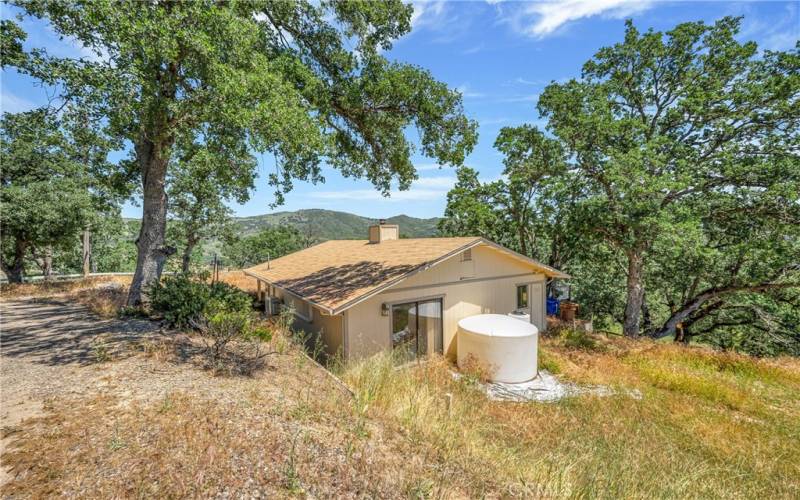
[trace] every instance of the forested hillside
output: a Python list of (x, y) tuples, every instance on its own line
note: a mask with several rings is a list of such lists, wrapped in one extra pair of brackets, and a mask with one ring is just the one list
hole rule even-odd
[[(343, 212), (319, 209), (307, 209), (303, 210), (280, 212), (248, 217), (234, 218), (234, 222), (242, 228), (245, 235), (253, 234), (265, 228), (287, 225), (295, 227), (301, 234), (316, 240), (341, 239), (362, 239), (366, 238), (368, 226), (377, 220)], [(388, 223), (400, 225), (401, 237), (427, 237), (436, 235), (439, 218), (420, 219), (404, 215), (398, 215), (386, 219)]]
[[(301, 234), (315, 240), (344, 239), (362, 239), (366, 238), (368, 226), (378, 220), (343, 212), (320, 209), (304, 209), (295, 211), (285, 211), (246, 217), (234, 217), (232, 222), (240, 227), (242, 235), (252, 235), (266, 228), (289, 225), (297, 229)], [(401, 236), (411, 238), (436, 236), (438, 232), (437, 228), (440, 218), (436, 217), (424, 219), (400, 214), (386, 219), (389, 224), (399, 224)], [(138, 223), (139, 219), (125, 219), (131, 223)]]

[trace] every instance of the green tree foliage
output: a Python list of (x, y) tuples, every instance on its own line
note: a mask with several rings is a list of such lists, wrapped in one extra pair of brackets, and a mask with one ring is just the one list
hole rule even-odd
[(496, 185), (481, 183), (478, 177), (478, 172), (470, 167), (460, 167), (457, 172), (457, 181), (454, 187), (448, 192), (444, 218), (439, 221), (439, 232), (444, 236), (481, 236), (513, 248), (519, 246), (508, 242), (508, 236), (516, 233), (505, 231), (501, 223), (501, 216), (497, 211), (493, 201), (497, 192)]
[[(797, 224), (798, 192), (798, 129), (800, 76), (797, 51), (758, 53), (755, 42), (738, 43), (740, 18), (724, 18), (712, 25), (686, 22), (665, 33), (650, 31), (642, 34), (628, 21), (624, 42), (600, 50), (584, 65), (582, 79), (548, 85), (539, 101), (539, 111), (548, 121), (548, 128), (566, 145), (575, 174), (570, 177), (586, 198), (575, 207), (585, 228), (624, 255), (626, 263), (626, 302), (623, 325), (624, 333), (633, 337), (641, 334), (646, 268), (656, 257), (658, 241), (663, 238), (666, 245), (683, 246), (682, 240), (697, 236), (693, 252), (713, 245), (714, 236), (702, 232), (706, 225), (728, 213), (746, 213), (749, 223), (779, 229), (760, 235), (787, 249), (765, 264), (765, 273), (743, 266), (731, 283), (736, 289), (758, 291), (765, 287), (786, 286), (797, 263), (796, 234), (783, 232), (787, 224)], [(704, 288), (693, 288), (686, 301), (675, 306), (677, 310), (690, 311), (727, 291), (728, 285), (716, 275), (703, 274)], [(720, 248), (721, 252), (733, 251), (729, 245)]]
[(174, 175), (169, 182), (168, 195), (170, 203), (171, 220), (168, 226), (168, 240), (181, 246), (181, 272), (188, 272), (193, 253), (199, 244), (212, 238), (221, 239), (232, 236), (233, 227), (231, 210), (224, 202), (234, 200), (241, 204), (249, 200), (249, 193), (254, 186), (255, 160), (246, 149), (240, 148), (235, 150), (225, 149), (219, 150), (193, 143), (182, 151), (177, 160), (183, 164), (171, 168)]
[(568, 174), (564, 149), (559, 141), (547, 137), (535, 127), (526, 126), (502, 128), (494, 146), (505, 156), (501, 180), (481, 184), (476, 171), (465, 167), (459, 169), (457, 183), (449, 193), (445, 216), (438, 227), (444, 235), (480, 235), (514, 250), (557, 267), (561, 267), (574, 249), (574, 233), (563, 228), (572, 224), (570, 210), (578, 196), (573, 183), (563, 181)]
[(254, 235), (241, 237), (235, 236), (228, 238), (225, 242), (222, 250), (224, 262), (228, 265), (238, 269), (252, 266), (266, 261), (270, 259), (274, 259), (303, 248), (304, 238), (296, 228), (289, 226), (281, 226), (265, 229)]
[(100, 56), (95, 60), (56, 60), (42, 51), (34, 51), (23, 69), (46, 83), (63, 84), (65, 94), (95, 115), (105, 117), (116, 136), (131, 143), (132, 161), (119, 164), (123, 174), (137, 174), (142, 186), (143, 218), (138, 243), (137, 267), (129, 297), (131, 306), (141, 303), (143, 288), (157, 281), (170, 250), (165, 243), (167, 212), (166, 183), (177, 143), (200, 136), (208, 143), (241, 146), (274, 155), (277, 170), (268, 176), (279, 201), (295, 179), (322, 181), (321, 164), (325, 162), (348, 176), (365, 177), (386, 194), (393, 180), (406, 189), (417, 175), (410, 159), (414, 146), (406, 138), (406, 128), (415, 127), (419, 133), (421, 152), (444, 164), (460, 164), (476, 142), (476, 125), (463, 117), (461, 96), (418, 67), (388, 61), (380, 54), (396, 38), (409, 31), (412, 7), (397, 0), (382, 2), (314, 2), (302, 1), (256, 2), (54, 2), (47, 0), (21, 0), (14, 2), (32, 16), (48, 20), (57, 34), (75, 39)]
[(12, 20), (0, 20), (0, 67), (4, 68), (7, 66), (18, 66), (24, 64), (26, 56), (21, 43), (26, 39), (26, 35), (22, 29)]
[[(90, 260), (90, 268), (92, 272), (133, 272), (136, 264), (136, 249), (135, 240), (138, 229), (138, 223), (134, 221), (126, 221), (120, 215), (118, 209), (112, 209), (105, 213), (95, 214), (91, 221), (90, 240), (91, 247)], [(62, 273), (80, 273), (82, 269), (82, 235), (78, 234), (65, 244), (63, 248), (56, 248), (53, 254), (53, 268)]]
[(0, 188), (0, 210), (4, 216), (0, 220), (0, 232), (2, 236), (2, 256), (0, 263), (10, 282), (21, 282), (26, 260), (32, 257), (42, 260), (51, 258), (54, 251), (63, 251), (75, 243), (77, 235), (92, 222), (98, 211), (109, 208), (97, 195), (103, 188), (95, 183), (93, 174), (102, 170), (107, 144), (97, 141), (65, 116), (58, 120), (43, 109), (17, 114), (3, 114), (0, 124), (0, 162), (3, 166)]
[(439, 225), (445, 234), (481, 234), (571, 273), (573, 296), (580, 302), (583, 314), (592, 315), (601, 327), (620, 322), (629, 335), (647, 334), (699, 340), (721, 347), (741, 349), (756, 354), (796, 353), (800, 348), (798, 315), (800, 284), (800, 167), (798, 158), (799, 80), (797, 51), (757, 55), (755, 44), (734, 41), (740, 20), (726, 18), (709, 27), (697, 22), (681, 25), (667, 33), (639, 33), (629, 22), (625, 42), (602, 50), (585, 66), (582, 80), (549, 85), (540, 101), (540, 110), (548, 118), (552, 139), (529, 126), (502, 129), (495, 145), (505, 156), (503, 180), (481, 185), (474, 171), (462, 170), (457, 186), (449, 193), (445, 220)]

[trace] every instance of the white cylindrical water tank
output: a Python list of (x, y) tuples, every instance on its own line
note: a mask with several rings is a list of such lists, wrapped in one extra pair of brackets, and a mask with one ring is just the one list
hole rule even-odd
[(465, 318), (459, 321), (457, 339), (457, 355), (459, 368), (464, 367), (470, 358), (489, 369), (491, 381), (508, 383), (518, 383), (533, 379), (537, 374), (538, 329), (535, 325), (509, 316), (497, 314), (484, 314)]

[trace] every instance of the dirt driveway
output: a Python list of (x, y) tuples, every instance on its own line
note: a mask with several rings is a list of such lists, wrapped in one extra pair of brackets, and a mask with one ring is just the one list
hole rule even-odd
[[(0, 428), (2, 435), (0, 442), (0, 454), (4, 451), (20, 423), (25, 419), (42, 415), (49, 400), (56, 396), (81, 396), (89, 392), (109, 389), (108, 375), (112, 365), (100, 364), (106, 360), (119, 358), (133, 352), (130, 348), (132, 343), (155, 337), (158, 331), (157, 325), (149, 321), (133, 319), (124, 321), (98, 318), (81, 305), (57, 298), (0, 301), (0, 402)], [(7, 469), (3, 466), (0, 470), (0, 485), (8, 480)]]
[[(294, 471), (300, 471), (317, 497), (337, 496), (354, 488), (376, 488), (366, 474), (373, 466), (362, 449), (354, 462), (354, 449), (375, 445), (354, 435), (359, 428), (347, 394), (325, 372), (282, 336), (273, 339), (272, 348), (277, 350), (264, 369), (251, 377), (217, 377), (204, 368), (200, 339), (160, 329), (157, 323), (139, 319), (101, 319), (68, 296), (43, 299), (0, 300), (0, 422), (3, 452), (0, 480), (3, 495), (26, 497), (52, 496), (54, 491), (65, 497), (202, 497), (222, 495), (251, 497), (250, 493), (271, 496), (295, 489)], [(331, 457), (320, 465), (319, 454)]]

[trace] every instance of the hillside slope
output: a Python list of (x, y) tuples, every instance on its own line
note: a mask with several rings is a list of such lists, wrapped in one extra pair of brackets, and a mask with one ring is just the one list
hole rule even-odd
[[(376, 219), (371, 219), (353, 214), (343, 212), (320, 209), (306, 209), (295, 211), (274, 213), (248, 217), (234, 218), (243, 229), (243, 234), (251, 234), (265, 228), (283, 225), (290, 225), (295, 227), (303, 234), (317, 240), (340, 239), (366, 239), (368, 225), (376, 223)], [(439, 218), (424, 219), (411, 217), (406, 215), (399, 215), (386, 219), (388, 223), (400, 225), (401, 237), (427, 237), (436, 235)]]
[[(6, 327), (0, 374), (5, 406), (0, 419), (7, 451), (2, 460), (9, 469), (0, 496), (26, 498), (61, 496), (126, 497), (343, 498), (796, 498), (800, 496), (800, 362), (797, 358), (759, 359), (694, 347), (592, 335), (576, 344), (574, 336), (541, 336), (539, 365), (568, 383), (604, 391), (579, 392), (554, 403), (517, 403), (488, 400), (480, 386), (480, 371), (466, 371), (454, 378), (455, 366), (440, 357), (398, 370), (390, 356), (378, 356), (335, 369), (350, 389), (342, 387), (300, 351), (299, 336), (274, 325), (267, 368), (251, 377), (217, 376), (203, 368), (199, 337), (162, 331), (153, 323), (150, 339), (112, 333), (133, 327), (112, 310), (102, 322), (73, 300), (96, 305), (104, 298), (124, 304), (125, 288), (104, 286), (68, 297), (0, 302)], [(10, 422), (8, 413), (30, 410), (29, 416)], [(78, 349), (86, 363), (64, 363)]]
[[(233, 219), (242, 229), (242, 235), (248, 235), (253, 234), (265, 228), (286, 225), (294, 226), (304, 235), (316, 240), (343, 239), (366, 239), (368, 226), (375, 223), (378, 219), (372, 219), (349, 213), (322, 209), (303, 209), (295, 211), (286, 211), (247, 217), (234, 217)], [(441, 218), (416, 218), (402, 214), (385, 219), (387, 223), (399, 225), (401, 236), (411, 238), (436, 236), (438, 232), (437, 226)], [(133, 234), (138, 233), (139, 219), (125, 218)]]

